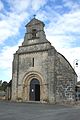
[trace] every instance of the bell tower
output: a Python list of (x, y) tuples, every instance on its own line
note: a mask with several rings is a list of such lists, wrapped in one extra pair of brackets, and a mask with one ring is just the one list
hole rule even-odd
[(47, 42), (46, 37), (44, 30), (44, 26), (45, 26), (43, 22), (39, 20), (34, 17), (25, 27), (26, 27), (26, 31), (23, 43), (21, 44), (24, 46), (26, 45), (30, 45), (34, 44)]

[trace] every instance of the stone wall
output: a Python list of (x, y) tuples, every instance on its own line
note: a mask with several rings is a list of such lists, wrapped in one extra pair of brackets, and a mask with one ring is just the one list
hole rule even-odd
[(67, 60), (60, 54), (58, 54), (58, 58), (57, 69), (56, 73), (57, 71), (57, 81), (56, 96), (56, 100), (57, 102), (66, 101), (74, 101), (75, 99), (75, 87), (77, 79), (77, 77), (74, 70), (73, 69)]
[[(23, 87), (23, 82), (24, 76), (30, 72), (35, 72), (40, 73), (41, 77), (42, 75), (43, 81), (42, 85), (46, 84), (45, 92), (43, 96), (43, 101), (54, 102), (55, 100), (55, 81), (54, 77), (55, 77), (54, 71), (55, 61), (54, 63), (55, 59), (55, 49), (51, 49), (51, 47), (50, 43), (45, 43), (43, 44), (37, 45), (33, 45), (33, 47), (31, 46), (20, 47), (16, 54), (15, 55), (14, 61), (13, 64), (13, 81), (16, 81), (14, 82), (13, 83), (13, 89), (15, 88), (17, 89), (13, 90), (13, 91), (12, 95), (13, 93), (16, 99), (16, 97), (18, 98), (22, 98), (23, 100), (23, 93), (22, 95)], [(34, 67), (33, 64), (33, 57), (34, 59)], [(30, 98), (26, 99), (29, 100), (29, 99)]]

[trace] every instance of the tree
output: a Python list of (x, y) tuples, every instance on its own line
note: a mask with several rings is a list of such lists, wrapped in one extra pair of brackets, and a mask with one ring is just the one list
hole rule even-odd
[(8, 85), (8, 84), (5, 80), (2, 84), (2, 90), (5, 91), (6, 91), (6, 89)]

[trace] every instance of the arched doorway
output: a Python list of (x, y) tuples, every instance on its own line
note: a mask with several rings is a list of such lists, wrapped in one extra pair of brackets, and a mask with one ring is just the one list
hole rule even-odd
[(30, 83), (30, 92), (29, 97), (31, 101), (40, 101), (40, 84), (39, 80), (38, 80), (35, 78), (33, 78)]

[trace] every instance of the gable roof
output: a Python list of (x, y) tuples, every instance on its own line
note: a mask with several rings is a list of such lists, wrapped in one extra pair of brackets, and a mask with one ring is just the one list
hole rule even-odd
[(29, 22), (28, 23), (25, 27), (32, 26), (30, 25), (37, 24), (42, 24), (44, 26), (46, 25), (41, 21), (35, 18), (34, 18)]

